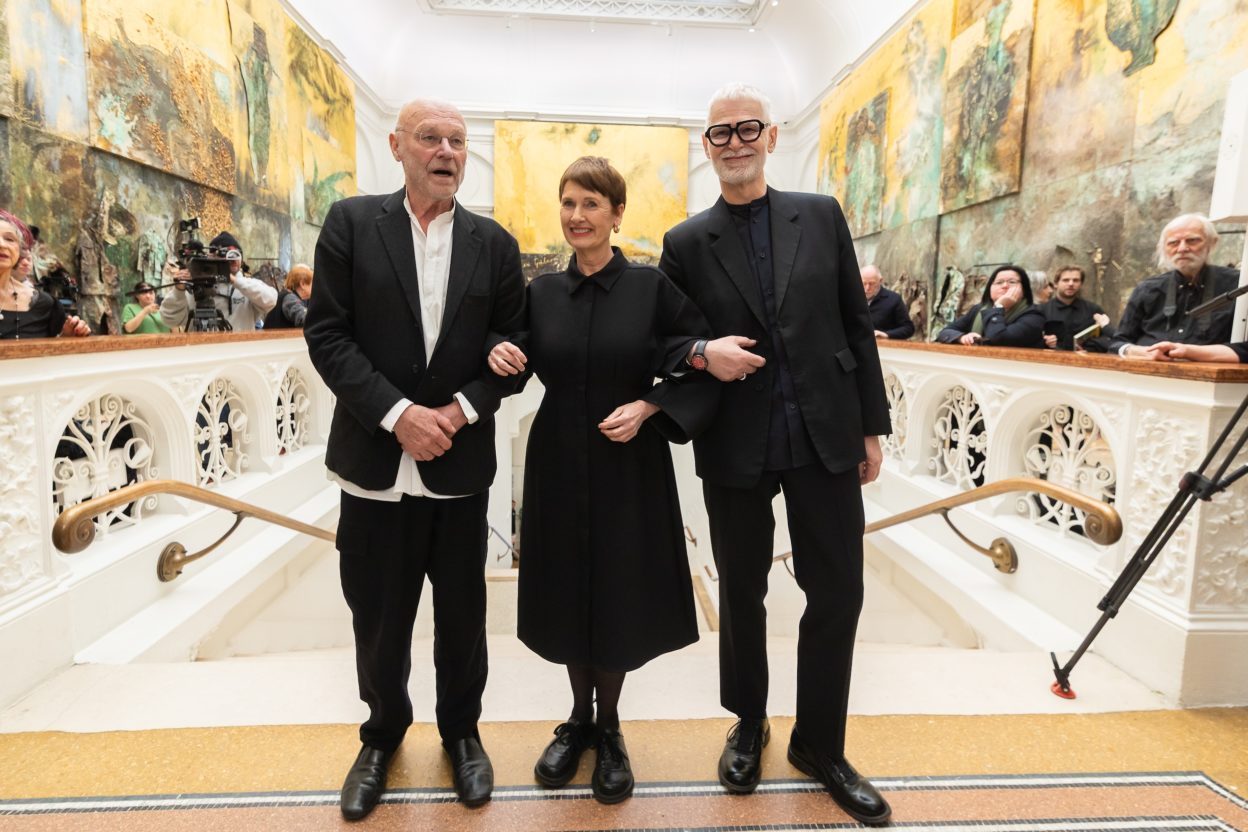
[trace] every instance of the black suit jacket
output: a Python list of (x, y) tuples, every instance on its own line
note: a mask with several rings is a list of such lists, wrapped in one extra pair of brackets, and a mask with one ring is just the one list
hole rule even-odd
[[(876, 344), (850, 234), (839, 205), (833, 197), (769, 190), (772, 244), (778, 324), (789, 358), (801, 414), (819, 459), (832, 473), (850, 469), (865, 458), (863, 437), (892, 432)], [(709, 429), (693, 442), (698, 474), (706, 480), (730, 487), (752, 487), (763, 472), (767, 446), (774, 361), (763, 298), (723, 198), (712, 207), (673, 228), (665, 237), (660, 267), (706, 315), (716, 337), (738, 335), (756, 339), (754, 350), (770, 362), (744, 381), (723, 383), (721, 408)]]
[(881, 286), (875, 297), (868, 302), (869, 313), (875, 329), (885, 332), (891, 340), (907, 340), (915, 333), (915, 327), (902, 297), (896, 292)]
[(520, 330), (524, 319), (524, 285), (516, 240), (495, 222), (456, 205), (446, 301), (438, 341), (426, 363), (418, 280), (409, 216), (403, 206), (404, 190), (385, 196), (359, 196), (339, 201), (328, 213), (316, 246), (314, 283), (304, 330), (312, 362), (337, 398), (326, 455), (328, 469), (366, 490), (388, 489), (394, 485), (403, 451), (397, 439), (379, 423), (402, 397), (427, 407), (446, 405), (460, 391), (477, 411), (480, 420), (458, 431), (448, 452), (430, 462), (418, 462), (422, 482), (440, 494), (470, 494), (488, 489), (496, 470), (493, 418), (502, 397), (514, 390), (514, 380), (497, 377), (485, 364), (485, 347), (490, 335)]

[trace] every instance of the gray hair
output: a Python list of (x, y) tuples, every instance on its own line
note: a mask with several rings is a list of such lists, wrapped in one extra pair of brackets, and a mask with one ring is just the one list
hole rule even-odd
[(739, 82), (732, 82), (721, 87), (712, 96), (708, 103), (705, 127), (710, 127), (709, 112), (718, 104), (725, 101), (749, 101), (759, 104), (762, 110), (763, 121), (771, 124), (771, 101), (763, 92), (756, 87)]
[(1158, 267), (1170, 269), (1173, 265), (1165, 249), (1166, 238), (1170, 232), (1181, 226), (1195, 224), (1200, 226), (1210, 250), (1215, 246), (1219, 239), (1219, 235), (1213, 223), (1206, 215), (1198, 213), (1189, 213), (1175, 217), (1164, 227), (1159, 237), (1156, 250)]
[(1034, 271), (1029, 274), (1033, 295), (1039, 295), (1045, 288), (1048, 283), (1047, 273), (1044, 271)]

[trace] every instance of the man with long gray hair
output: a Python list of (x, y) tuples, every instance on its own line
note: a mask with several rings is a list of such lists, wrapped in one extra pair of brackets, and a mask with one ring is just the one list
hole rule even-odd
[(1209, 264), (1209, 255), (1219, 238), (1212, 222), (1202, 214), (1184, 214), (1170, 221), (1161, 232), (1157, 247), (1158, 265), (1170, 271), (1144, 279), (1132, 292), (1111, 345), (1111, 350), (1126, 358), (1149, 359), (1151, 354), (1147, 347), (1161, 341), (1201, 345), (1224, 343), (1230, 340), (1233, 310), (1230, 306), (1198, 318), (1191, 318), (1190, 310), (1236, 287), (1240, 276), (1236, 270)]

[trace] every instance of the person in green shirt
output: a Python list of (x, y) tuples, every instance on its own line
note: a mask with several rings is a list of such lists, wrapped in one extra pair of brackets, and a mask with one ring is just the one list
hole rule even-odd
[(155, 288), (145, 282), (139, 282), (130, 293), (136, 301), (126, 304), (122, 311), (122, 323), (124, 334), (150, 334), (170, 332), (170, 328), (163, 321), (159, 312), (159, 304), (155, 301)]

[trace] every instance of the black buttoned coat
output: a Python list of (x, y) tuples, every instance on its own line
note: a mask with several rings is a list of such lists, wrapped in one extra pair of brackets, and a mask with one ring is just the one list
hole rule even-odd
[[(526, 349), (528, 368), (542, 381), (546, 392), (530, 429), (525, 468), (519, 575), (518, 635), (525, 644), (549, 661), (617, 671), (631, 671), (656, 656), (694, 642), (698, 637), (684, 533), (668, 441), (686, 442), (713, 418), (720, 386), (700, 373), (654, 385), (655, 379), (680, 371), (695, 339), (709, 334), (709, 327), (696, 307), (656, 269), (630, 264), (618, 251), (605, 269), (585, 278), (573, 264), (564, 272), (539, 276), (529, 287), (529, 333), (515, 339)], [(611, 442), (597, 427), (616, 407), (640, 399), (661, 407), (628, 443)]]

